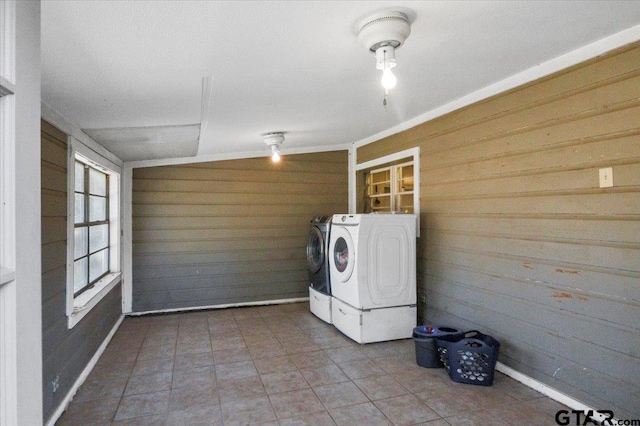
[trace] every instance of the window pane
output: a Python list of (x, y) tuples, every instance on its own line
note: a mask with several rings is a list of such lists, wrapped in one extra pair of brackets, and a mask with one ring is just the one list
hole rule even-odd
[(89, 216), (90, 214), (89, 220), (90, 222), (106, 220), (106, 198), (94, 196), (89, 197), (90, 204), (89, 209), (90, 211)]
[(75, 223), (82, 223), (85, 221), (84, 208), (84, 202), (85, 196), (82, 194), (77, 194), (76, 192), (75, 197)]
[(109, 228), (108, 224), (103, 225), (91, 226), (89, 229), (89, 248), (90, 252), (94, 252), (108, 246)]
[(413, 194), (401, 194), (397, 195), (396, 204), (396, 211), (400, 213), (413, 213), (413, 204), (414, 200), (413, 198)]
[(90, 281), (93, 281), (108, 271), (108, 258), (109, 250), (105, 249), (97, 253), (90, 255), (89, 260), (89, 277)]
[(77, 259), (88, 254), (88, 227), (83, 227), (81, 228), (75, 228), (74, 232), (75, 236), (74, 241), (74, 259)]
[(81, 163), (76, 161), (75, 164), (75, 191), (78, 192), (84, 192), (84, 172), (85, 166)]
[(90, 189), (90, 193), (95, 195), (99, 195), (106, 196), (106, 175), (95, 169), (91, 168), (89, 169)]
[(76, 293), (83, 288), (88, 284), (88, 277), (87, 273), (88, 263), (88, 258), (85, 257), (81, 259), (74, 262), (74, 293)]

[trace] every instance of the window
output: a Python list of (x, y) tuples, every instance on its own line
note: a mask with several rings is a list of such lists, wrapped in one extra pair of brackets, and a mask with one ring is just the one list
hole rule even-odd
[(109, 175), (81, 162), (75, 160), (75, 180), (74, 197), (75, 201), (74, 228), (74, 297), (91, 287), (100, 279), (109, 273), (109, 220), (108, 216), (109, 196)]
[(68, 143), (71, 151), (68, 166), (67, 265), (67, 312), (69, 329), (75, 326), (120, 280), (120, 167), (73, 137), (68, 137)]
[(352, 169), (354, 173), (350, 174), (350, 211), (358, 213), (407, 213), (416, 215), (416, 235), (420, 237), (420, 172), (420, 151), (419, 146), (358, 164), (353, 164)]
[(368, 198), (368, 207), (370, 212), (414, 213), (414, 165), (412, 160), (398, 165), (390, 166), (365, 172)]

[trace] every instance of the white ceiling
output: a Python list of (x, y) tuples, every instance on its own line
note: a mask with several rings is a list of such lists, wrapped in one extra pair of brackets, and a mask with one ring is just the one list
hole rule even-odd
[[(239, 156), (269, 151), (260, 134), (276, 131), (287, 132), (282, 154), (340, 146), (361, 141), (523, 71), (640, 23), (640, 1), (470, 1), (42, 1), (42, 100), (125, 161), (191, 156), (198, 155)], [(382, 106), (383, 94), (373, 53), (360, 46), (357, 36), (358, 22), (372, 12), (390, 9), (409, 10), (413, 18), (410, 37), (396, 53), (398, 85), (390, 93), (387, 108)]]

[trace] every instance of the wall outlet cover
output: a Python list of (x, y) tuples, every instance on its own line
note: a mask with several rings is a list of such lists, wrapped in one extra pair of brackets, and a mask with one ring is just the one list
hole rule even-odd
[(600, 168), (599, 171), (599, 184), (600, 188), (611, 187), (613, 187), (613, 171), (612, 167), (608, 167), (610, 168)]

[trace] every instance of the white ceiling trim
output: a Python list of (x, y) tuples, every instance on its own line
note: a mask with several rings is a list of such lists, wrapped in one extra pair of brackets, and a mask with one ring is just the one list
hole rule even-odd
[(462, 108), (533, 81), (594, 58), (615, 49), (640, 40), (640, 24), (582, 47), (563, 55), (545, 62), (491, 85), (462, 97), (458, 99), (377, 134), (353, 143), (355, 148), (363, 146), (398, 133)]
[[(145, 160), (125, 162), (125, 166), (129, 168), (137, 168), (161, 166), (187, 164), (218, 161), (247, 159), (252, 158), (271, 157), (271, 151), (266, 148), (258, 151), (218, 154), (208, 154), (191, 157), (173, 158), (153, 160)], [(281, 152), (282, 161), (286, 161), (287, 155), (304, 154), (344, 150), (348, 150), (354, 145), (348, 144), (294, 148), (286, 149)]]

